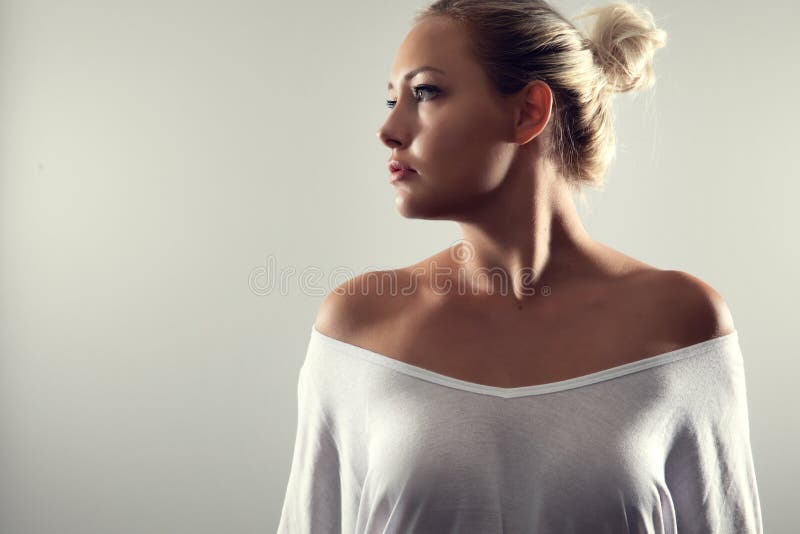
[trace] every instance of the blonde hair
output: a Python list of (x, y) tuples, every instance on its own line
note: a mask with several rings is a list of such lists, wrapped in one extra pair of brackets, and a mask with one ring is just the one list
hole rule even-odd
[(416, 23), (429, 16), (445, 16), (462, 25), (470, 35), (471, 52), (484, 69), (497, 91), (504, 95), (516, 93), (533, 80), (543, 80), (553, 91), (552, 136), (544, 145), (546, 157), (550, 157), (571, 188), (584, 201), (582, 184), (603, 190), (605, 172), (617, 153), (611, 106), (612, 93), (651, 87), (655, 81), (651, 63), (655, 50), (666, 45), (666, 32), (655, 27), (652, 14), (646, 9), (622, 2), (616, 2), (584, 11), (575, 20), (595, 16), (595, 21), (587, 36), (543, 0), (438, 0), (418, 11), (413, 18)]

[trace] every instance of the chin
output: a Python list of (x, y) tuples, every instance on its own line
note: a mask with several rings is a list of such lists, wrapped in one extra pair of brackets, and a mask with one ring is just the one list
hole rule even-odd
[(458, 220), (466, 207), (474, 203), (472, 198), (454, 191), (442, 190), (434, 191), (430, 189), (425, 189), (413, 187), (407, 187), (400, 183), (395, 192), (395, 209), (402, 217), (410, 219), (446, 220)]
[(410, 219), (443, 220), (453, 220), (453, 215), (442, 208), (444, 206), (416, 203), (412, 199), (398, 195), (396, 199), (395, 204), (395, 208), (398, 214), (405, 218)]
[(415, 209), (406, 202), (398, 200), (395, 205), (395, 208), (398, 214), (405, 218), (412, 219), (425, 218), (420, 210)]

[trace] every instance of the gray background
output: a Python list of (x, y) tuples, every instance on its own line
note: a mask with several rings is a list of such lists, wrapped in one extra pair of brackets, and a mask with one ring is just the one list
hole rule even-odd
[[(21, 0), (0, 2), (0, 354), (0, 529), (4, 534), (261, 533), (276, 529), (289, 470), (296, 422), (296, 382), (317, 307), (330, 288), (363, 270), (407, 265), (445, 247), (460, 237), (455, 223), (404, 219), (396, 213), (385, 166), (389, 152), (374, 135), (387, 115), (385, 86), (395, 53), (420, 2), (90, 1)], [(656, 87), (640, 96), (620, 95), (615, 103), (619, 151), (603, 193), (588, 191), (590, 206), (580, 211), (588, 232), (601, 241), (661, 268), (686, 270), (717, 288), (731, 307), (745, 357), (754, 455), (767, 532), (791, 532), (798, 459), (796, 312), (798, 148), (796, 7), (789, 3), (659, 1), (645, 3), (668, 34), (668, 45), (655, 55)], [(592, 4), (563, 1), (553, 4), (570, 18)]]

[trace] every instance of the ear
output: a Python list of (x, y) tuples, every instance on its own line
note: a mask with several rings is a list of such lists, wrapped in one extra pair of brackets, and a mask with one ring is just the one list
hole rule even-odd
[(540, 80), (536, 80), (527, 84), (520, 94), (520, 103), (517, 109), (515, 128), (515, 141), (520, 144), (525, 144), (541, 134), (550, 119), (552, 108), (552, 91), (546, 83)]

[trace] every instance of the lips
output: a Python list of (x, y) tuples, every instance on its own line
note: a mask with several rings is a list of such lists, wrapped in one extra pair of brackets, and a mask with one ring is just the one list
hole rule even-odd
[(391, 174), (397, 171), (404, 170), (415, 172), (417, 171), (411, 166), (397, 160), (390, 160), (387, 165)]
[(402, 168), (398, 168), (391, 171), (390, 179), (390, 183), (394, 183), (418, 174), (415, 171), (408, 169)]

